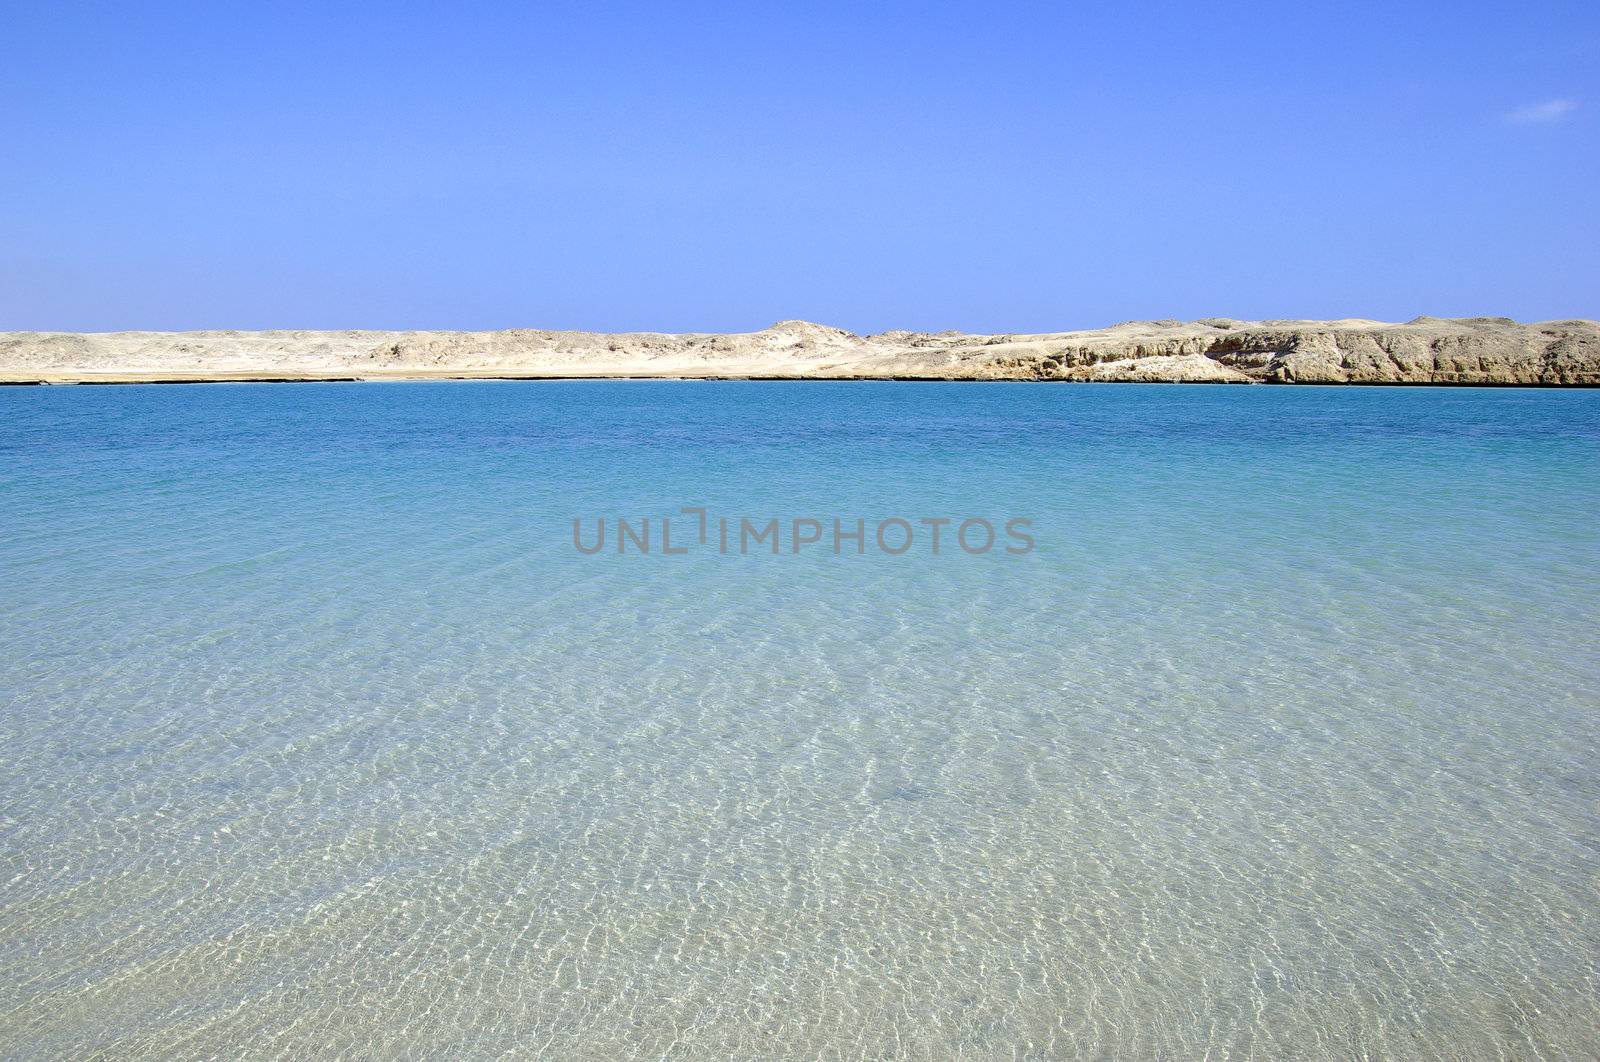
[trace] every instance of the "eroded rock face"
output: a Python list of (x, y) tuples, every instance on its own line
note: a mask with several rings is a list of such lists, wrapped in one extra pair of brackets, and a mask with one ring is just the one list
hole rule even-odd
[(1036, 335), (888, 332), (868, 337), (801, 321), (785, 321), (758, 332), (738, 334), (599, 333), (522, 330), (491, 332), (386, 332), (0, 333), (0, 381), (140, 379), (509, 376), (854, 378), (1268, 383), (1469, 384), (1600, 386), (1600, 325), (1586, 319), (1523, 325), (1505, 318), (1448, 319), (1421, 317), (1400, 325), (1365, 320), (1245, 322), (1221, 317), (1192, 322), (1130, 322), (1104, 329)]

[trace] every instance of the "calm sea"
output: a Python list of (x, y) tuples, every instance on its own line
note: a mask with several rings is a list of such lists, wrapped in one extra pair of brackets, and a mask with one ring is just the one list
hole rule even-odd
[[(1600, 1044), (1600, 391), (1131, 386), (575, 382), (6, 388), (0, 397), (0, 1055), (12, 1058), (154, 1057), (947, 1058), (1079, 1057), (1588, 1058)], [(717, 519), (818, 520), (824, 540), (794, 551), (717, 549)], [(671, 517), (676, 554), (575, 550), (616, 517)], [(961, 520), (1028, 519), (1033, 550), (966, 552), (949, 539)], [(918, 536), (903, 555), (878, 550), (872, 529), (901, 518)], [(832, 550), (833, 519), (866, 522), (868, 551)], [(705, 507), (713, 529), (703, 546), (684, 507)], [(921, 519), (951, 519), (935, 555)]]

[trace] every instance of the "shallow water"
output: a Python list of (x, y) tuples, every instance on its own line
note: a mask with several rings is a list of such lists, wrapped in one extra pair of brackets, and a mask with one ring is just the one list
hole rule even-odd
[[(617, 382), (0, 389), (0, 1055), (7, 1057), (896, 1057), (1594, 1057), (1600, 1053), (1600, 391)], [(570, 521), (669, 514), (689, 505), (747, 518), (1030, 517), (1034, 551), (846, 553), (579, 554)]]

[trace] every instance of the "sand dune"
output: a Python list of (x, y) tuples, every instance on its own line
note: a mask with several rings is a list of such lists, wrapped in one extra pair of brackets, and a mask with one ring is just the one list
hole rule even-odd
[(802, 321), (784, 321), (758, 332), (735, 334), (599, 333), (521, 329), (489, 332), (366, 331), (234, 331), (76, 333), (0, 332), (0, 383), (39, 383), (252, 380), (607, 377), (703, 378), (1031, 380), (1202, 382), (1600, 385), (1600, 324), (1585, 319), (1521, 325), (1507, 318), (1418, 318), (1402, 325), (1368, 320), (1247, 322), (1228, 319), (1130, 322), (1103, 329), (1043, 334), (979, 335), (893, 331), (867, 336)]

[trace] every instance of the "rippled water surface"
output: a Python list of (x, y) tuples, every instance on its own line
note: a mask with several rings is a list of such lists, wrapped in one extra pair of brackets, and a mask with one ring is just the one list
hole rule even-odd
[[(1294, 1057), (1589, 1058), (1600, 1054), (1600, 391), (755, 383), (482, 384), (0, 388), (0, 1056), (734, 1058)], [(1034, 553), (866, 555), (578, 554), (571, 519), (665, 514), (688, 505), (750, 518), (1031, 517)]]

